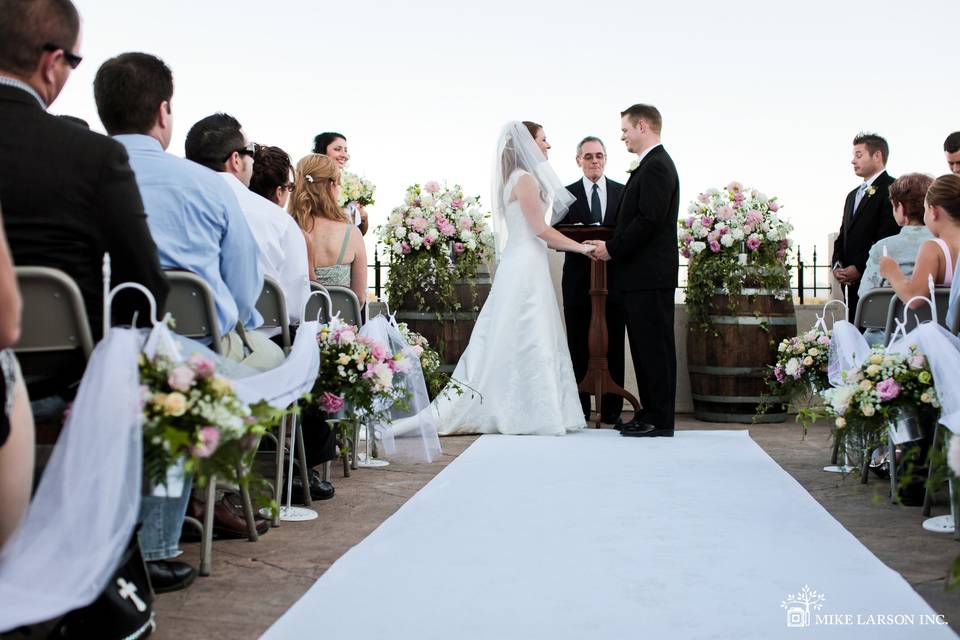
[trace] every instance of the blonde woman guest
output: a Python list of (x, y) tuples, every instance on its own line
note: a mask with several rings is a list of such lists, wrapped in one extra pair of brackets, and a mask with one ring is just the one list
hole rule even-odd
[(291, 214), (297, 222), (307, 239), (308, 259), (315, 280), (321, 284), (349, 287), (355, 292), (362, 306), (366, 300), (367, 276), (367, 259), (362, 234), (356, 232), (355, 226), (338, 204), (340, 189), (340, 168), (332, 158), (319, 154), (309, 154), (298, 162), (295, 173), (295, 183), (289, 206)]
[(0, 550), (16, 530), (27, 508), (30, 499), (34, 467), (34, 425), (26, 389), (11, 347), (16, 343), (20, 335), (20, 323), (21, 301), (12, 260), (1, 219), (0, 222)]
[[(935, 237), (920, 246), (912, 276), (906, 276), (892, 257), (886, 256), (880, 258), (880, 274), (888, 280), (900, 299), (904, 302), (917, 295), (929, 296), (928, 277), (932, 275), (936, 284), (942, 286), (951, 286), (960, 250), (960, 175), (948, 174), (935, 180), (926, 192), (924, 219), (925, 224)], [(923, 302), (917, 301), (912, 306), (919, 306)]]
[[(350, 158), (346, 139), (343, 134), (335, 132), (324, 132), (314, 137), (314, 153), (326, 155), (336, 162), (341, 171), (345, 170), (347, 163)], [(368, 217), (365, 207), (350, 203), (347, 213), (353, 219), (355, 224), (360, 228), (361, 234), (366, 235), (368, 228)]]

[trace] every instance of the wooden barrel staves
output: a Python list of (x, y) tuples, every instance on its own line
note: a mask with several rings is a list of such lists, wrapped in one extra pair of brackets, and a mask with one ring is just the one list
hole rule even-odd
[(405, 322), (410, 329), (424, 336), (432, 347), (436, 348), (442, 359), (441, 370), (451, 373), (467, 346), (481, 308), (488, 297), (492, 282), (489, 271), (482, 266), (474, 278), (454, 281), (454, 301), (459, 304), (459, 309), (455, 309), (452, 305), (443, 303), (428, 294), (426, 305), (418, 305), (409, 297), (401, 301), (396, 317), (398, 322)]
[[(711, 329), (689, 326), (687, 338), (688, 366), (695, 417), (709, 422), (764, 423), (783, 422), (787, 419), (786, 397), (769, 397), (769, 389), (765, 381), (776, 359), (777, 347), (781, 340), (797, 335), (795, 310), (791, 295), (779, 300), (771, 291), (744, 288), (741, 295), (731, 297), (718, 292), (709, 301)], [(765, 401), (769, 405), (766, 413), (757, 416), (758, 406)]]

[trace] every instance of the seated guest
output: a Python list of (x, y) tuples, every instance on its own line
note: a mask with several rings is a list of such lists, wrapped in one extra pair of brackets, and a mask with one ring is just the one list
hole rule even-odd
[[(315, 136), (313, 153), (327, 155), (336, 162), (341, 171), (345, 170), (350, 157), (345, 136), (336, 132), (325, 132)], [(362, 235), (366, 235), (368, 228), (368, 215), (364, 206), (358, 206), (354, 203), (349, 203), (347, 207), (347, 214), (360, 229)]]
[(949, 169), (952, 173), (960, 175), (960, 130), (951, 134), (944, 140), (944, 152), (948, 165)]
[(26, 390), (13, 351), (9, 348), (19, 339), (21, 302), (14, 268), (2, 226), (0, 224), (0, 506), (0, 550), (16, 529), (30, 502), (34, 463), (34, 426)]
[[(880, 258), (880, 275), (888, 280), (900, 299), (906, 302), (914, 296), (929, 296), (928, 276), (932, 275), (936, 285), (951, 287), (955, 273), (955, 266), (960, 255), (960, 175), (948, 174), (935, 180), (926, 192), (924, 220), (927, 227), (935, 237), (923, 243), (918, 251), (912, 276), (908, 277), (902, 272), (895, 259), (889, 256)], [(923, 302), (917, 301), (910, 306), (919, 307)]]
[[(172, 138), (172, 72), (160, 59), (145, 53), (126, 53), (106, 61), (97, 72), (93, 87), (99, 115), (107, 131), (126, 147), (145, 205), (149, 224), (165, 268), (188, 270), (201, 276), (214, 290), (218, 318), (225, 341), (239, 339), (234, 329), (255, 328), (263, 321), (253, 308), (262, 287), (262, 274), (258, 258), (259, 250), (230, 187), (213, 172), (197, 164), (165, 152)], [(154, 587), (159, 593), (184, 588), (195, 578), (190, 565), (169, 560), (179, 552), (178, 543), (190, 493), (186, 491), (178, 498), (145, 496), (141, 509), (144, 524), (139, 537)], [(283, 360), (282, 351), (268, 340), (264, 340), (277, 353), (270, 356), (274, 366)], [(225, 348), (228, 357), (241, 358)]]
[(296, 168), (295, 186), (289, 207), (291, 213), (307, 239), (309, 260), (314, 272), (314, 280), (322, 284), (349, 287), (356, 293), (362, 307), (366, 300), (367, 276), (367, 262), (364, 242), (361, 234), (353, 233), (354, 226), (338, 204), (340, 185), (340, 169), (331, 158), (318, 154), (309, 154), (300, 160)]
[[(162, 306), (168, 289), (146, 221), (143, 206), (124, 148), (117, 142), (45, 112), (81, 61), (79, 15), (69, 0), (0, 0), (0, 199), (4, 208), (4, 223), (14, 262), (20, 266), (43, 266), (64, 270), (79, 286), (95, 340), (102, 334), (102, 262), (105, 251), (110, 253), (113, 285), (135, 281), (145, 286)], [(115, 318), (128, 323), (135, 312), (147, 318), (147, 305), (142, 294), (118, 295), (113, 308)], [(75, 371), (59, 371), (66, 384), (78, 381), (82, 372), (82, 362)]]
[[(301, 309), (309, 293), (308, 261), (305, 240), (297, 225), (281, 207), (250, 190), (249, 186), (256, 166), (256, 155), (252, 157), (239, 153), (236, 149), (245, 149), (248, 144), (239, 122), (228, 114), (217, 114), (202, 120), (194, 126), (187, 138), (187, 158), (219, 172), (236, 197), (260, 250), (260, 263), (264, 273), (279, 282), (285, 296), (290, 324), (299, 323)], [(253, 144), (255, 155), (259, 150), (259, 145)]]
[(293, 165), (289, 155), (278, 147), (258, 145), (257, 153), (254, 159), (254, 166), (250, 184), (250, 190), (278, 205), (285, 210), (294, 187)]

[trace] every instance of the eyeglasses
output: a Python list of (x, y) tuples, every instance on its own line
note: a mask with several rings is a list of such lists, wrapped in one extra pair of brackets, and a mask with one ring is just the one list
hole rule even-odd
[(259, 145), (255, 142), (251, 142), (244, 147), (239, 148), (232, 150), (224, 159), (224, 163), (231, 157), (233, 153), (237, 153), (241, 155), (247, 155), (253, 158), (257, 153), (259, 149)]
[(42, 50), (49, 52), (62, 51), (66, 62), (72, 69), (76, 69), (82, 61), (82, 56), (80, 56), (71, 52), (65, 48), (51, 43), (43, 44)]

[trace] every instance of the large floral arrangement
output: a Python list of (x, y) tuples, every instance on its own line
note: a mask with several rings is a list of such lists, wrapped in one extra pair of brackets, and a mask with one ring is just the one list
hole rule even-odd
[(845, 438), (856, 436), (865, 443), (878, 442), (883, 435), (885, 426), (897, 417), (900, 411), (907, 407), (916, 408), (921, 415), (936, 415), (939, 408), (939, 401), (925, 356), (913, 346), (907, 353), (886, 353), (881, 345), (876, 345), (864, 364), (845, 373), (845, 384), (822, 392), (829, 413), (834, 416), (837, 429), (842, 432)]
[(789, 292), (789, 276), (785, 265), (787, 253), (792, 245), (789, 235), (793, 230), (792, 225), (778, 215), (781, 207), (776, 197), (771, 198), (756, 189), (746, 188), (738, 182), (732, 182), (723, 189), (710, 189), (702, 193), (689, 205), (686, 217), (679, 220), (679, 248), (682, 255), (689, 260), (686, 300), (692, 323), (708, 328), (709, 300), (717, 289), (725, 289), (729, 295), (738, 295), (748, 279), (752, 286), (781, 292), (785, 297)]
[(415, 184), (407, 189), (404, 205), (394, 209), (385, 224), (377, 228), (377, 237), (390, 257), (390, 275), (386, 290), (391, 301), (400, 304), (411, 301), (416, 308), (429, 309), (436, 306), (456, 309), (460, 307), (453, 297), (453, 281), (475, 277), (479, 267), (487, 262), (493, 253), (493, 235), (488, 224), (489, 214), (481, 210), (479, 197), (465, 197), (460, 186), (446, 187), (432, 181), (423, 185)]
[(233, 477), (239, 464), (252, 454), (260, 438), (282, 415), (264, 402), (249, 407), (238, 399), (229, 380), (217, 374), (214, 363), (206, 357), (194, 355), (182, 363), (175, 363), (169, 356), (157, 354), (153, 359), (141, 354), (139, 364), (144, 420), (144, 462), (146, 479), (157, 485), (165, 482), (167, 469), (181, 459), (185, 460), (185, 470), (203, 487), (214, 474)]
[(350, 203), (355, 203), (359, 206), (369, 206), (375, 204), (375, 194), (376, 188), (374, 184), (369, 180), (346, 171), (341, 172), (341, 191), (339, 203), (342, 208), (347, 206)]
[[(776, 363), (770, 367), (767, 383), (776, 404), (786, 401), (797, 409), (797, 421), (803, 425), (805, 434), (808, 426), (818, 415), (816, 411), (811, 410), (811, 402), (817, 398), (816, 393), (829, 387), (828, 368), (828, 357), (831, 338), (831, 333), (819, 327), (815, 327), (804, 334), (782, 340), (778, 346)], [(758, 414), (765, 413), (772, 402), (766, 401), (759, 406)], [(800, 406), (805, 400), (807, 405)]]
[(345, 410), (351, 423), (366, 418), (377, 420), (395, 402), (405, 399), (406, 390), (393, 385), (395, 373), (408, 371), (410, 366), (403, 353), (391, 353), (389, 349), (380, 343), (360, 335), (357, 328), (336, 317), (320, 327), (317, 338), (321, 354), (321, 366), (313, 393), (317, 406), (328, 415)]

